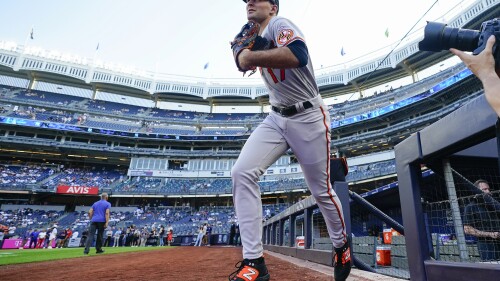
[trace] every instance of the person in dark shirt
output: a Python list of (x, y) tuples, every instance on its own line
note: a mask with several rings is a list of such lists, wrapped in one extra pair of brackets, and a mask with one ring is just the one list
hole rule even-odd
[(84, 254), (88, 254), (93, 242), (96, 231), (97, 229), (97, 238), (95, 247), (96, 249), (96, 253), (100, 254), (104, 252), (102, 249), (104, 229), (108, 226), (110, 215), (110, 211), (111, 205), (108, 201), (108, 193), (101, 193), (101, 200), (95, 202), (89, 211), (89, 217), (91, 221), (89, 229), (89, 235), (87, 239)]
[[(480, 189), (483, 193), (475, 196), (465, 208), (464, 227), (464, 233), (477, 237), (477, 246), (480, 254), (481, 260), (485, 261), (500, 260), (500, 214), (491, 203), (491, 199), (490, 187), (487, 181), (479, 179), (473, 184)], [(484, 200), (488, 195), (490, 200)]]
[(31, 232), (30, 237), (30, 241), (29, 248), (32, 248), (32, 244), (34, 249), (35, 248), (37, 244), (38, 237), (39, 231), (36, 229), (35, 229)]

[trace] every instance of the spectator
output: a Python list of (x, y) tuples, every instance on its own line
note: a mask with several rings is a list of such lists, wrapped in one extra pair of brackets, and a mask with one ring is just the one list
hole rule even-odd
[(33, 248), (36, 248), (37, 244), (37, 240), (38, 240), (39, 233), (37, 229), (35, 229), (31, 232), (30, 237), (30, 241), (29, 248), (31, 249), (33, 245)]
[(171, 246), (171, 245), (173, 241), (173, 229), (170, 229), (167, 236), (167, 245), (170, 246)]
[(207, 224), (206, 233), (206, 238), (207, 242), (206, 244), (207, 246), (211, 246), (211, 242), (212, 226), (209, 224)]
[(97, 238), (95, 247), (96, 249), (97, 254), (105, 253), (102, 249), (102, 242), (104, 229), (108, 226), (110, 215), (110, 211), (111, 205), (108, 201), (108, 193), (101, 193), (101, 200), (94, 203), (92, 207), (88, 213), (91, 221), (89, 229), (89, 236), (86, 242), (86, 246), (84, 252), (85, 255), (89, 253), (90, 248), (92, 245), (96, 231), (97, 229)]
[(500, 214), (490, 202), (494, 199), (491, 197), (489, 184), (486, 180), (479, 179), (473, 184), (483, 192), (475, 196), (465, 208), (464, 227), (464, 233), (477, 237), (477, 246), (480, 254), (481, 260), (485, 261), (500, 260)]
[(197, 236), (194, 246), (201, 246), (202, 240), (204, 235), (203, 226), (198, 227)]
[(236, 224), (233, 222), (231, 225), (230, 230), (228, 242), (228, 245), (234, 245), (234, 239), (236, 231)]
[(33, 229), (27, 229), (24, 233), (22, 237), (22, 239), (23, 239), (20, 247), (18, 248), (20, 249), (24, 249), (24, 247), (30, 238), (30, 237), (32, 230)]
[(15, 225), (12, 223), (8, 229), (8, 236), (4, 237), (7, 238), (12, 238), (10, 237), (14, 236), (16, 229), (17, 229)]
[(113, 229), (110, 227), (108, 227), (106, 233), (106, 239), (104, 243), (104, 247), (110, 247), (111, 239), (113, 235)]
[(120, 237), (122, 237), (122, 232), (121, 228), (118, 228), (115, 232), (113, 237), (114, 237), (113, 243), (113, 247), (118, 247), (119, 245), (119, 241), (121, 240)]
[(8, 234), (8, 227), (4, 225), (1, 225), (0, 223), (0, 249), (1, 249), (3, 245), (3, 241), (5, 236), (6, 231)]
[(63, 231), (59, 231), (59, 232), (56, 239), (56, 245), (54, 245), (58, 248), (62, 248), (63, 244), (64, 244), (64, 240), (66, 236), (67, 231), (66, 230), (66, 229), (61, 230)]
[(66, 248), (68, 245), (69, 241), (72, 237), (73, 233), (70, 227), (67, 227), (64, 231), (62, 237), (61, 235), (62, 239), (59, 242), (58, 248)]
[(208, 229), (207, 223), (204, 223), (203, 226), (203, 232), (202, 245), (206, 245), (208, 244), (207, 237), (207, 227)]
[(47, 234), (46, 231), (42, 229), (39, 233), (38, 236), (38, 240), (36, 248), (43, 248), (44, 246), (45, 239)]
[(47, 228), (46, 230), (46, 234), (45, 239), (43, 244), (43, 248), (48, 248), (49, 243), (49, 239), (51, 232), (51, 228)]
[(52, 249), (52, 248), (53, 243), (55, 247), (54, 241), (56, 240), (58, 232), (57, 231), (57, 225), (54, 225), (51, 231), (50, 232), (48, 244), (48, 249)]
[(165, 229), (163, 225), (160, 225), (159, 234), (159, 246), (164, 246), (164, 239), (165, 233)]

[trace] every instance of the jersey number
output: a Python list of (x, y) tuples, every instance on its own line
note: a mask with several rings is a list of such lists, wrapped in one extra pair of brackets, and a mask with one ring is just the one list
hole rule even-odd
[(276, 83), (281, 82), (285, 80), (285, 69), (280, 69), (280, 80), (279, 82), (274, 72), (274, 69), (270, 68), (266, 68), (268, 73), (269, 73), (275, 84)]

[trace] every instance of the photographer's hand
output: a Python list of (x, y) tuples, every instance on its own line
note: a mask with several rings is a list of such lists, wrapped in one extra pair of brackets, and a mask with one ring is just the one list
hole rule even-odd
[(495, 42), (495, 36), (491, 35), (488, 39), (485, 50), (476, 56), (466, 53), (456, 49), (450, 49), (451, 52), (459, 57), (465, 64), (482, 82), (484, 89), (486, 98), (491, 107), (495, 110), (498, 116), (500, 117), (500, 80), (499, 76), (495, 70), (495, 61), (492, 53), (492, 49)]

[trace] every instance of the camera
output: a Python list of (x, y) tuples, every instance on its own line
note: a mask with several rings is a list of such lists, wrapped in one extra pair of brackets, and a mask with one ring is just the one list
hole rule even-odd
[(479, 31), (475, 30), (448, 27), (446, 24), (435, 22), (428, 22), (424, 31), (424, 39), (419, 42), (419, 50), (424, 51), (429, 51), (438, 52), (442, 50), (446, 50), (453, 48), (463, 51), (469, 51), (476, 55), (480, 53), (485, 49), (488, 38), (492, 35), (494, 35), (496, 39), (493, 49), (493, 55), (495, 59), (496, 68), (499, 69), (500, 65), (500, 49), (499, 45), (500, 39), (500, 19), (497, 18), (483, 22)]

